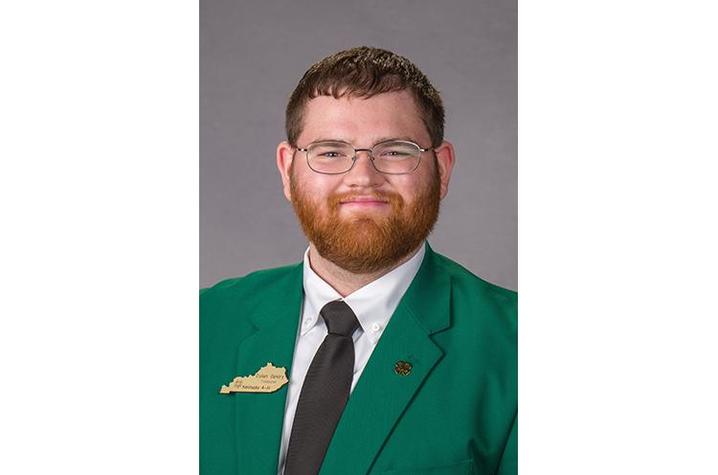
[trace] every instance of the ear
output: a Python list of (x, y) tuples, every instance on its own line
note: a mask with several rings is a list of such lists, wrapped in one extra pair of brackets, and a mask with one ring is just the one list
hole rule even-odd
[(455, 160), (454, 146), (448, 141), (443, 141), (439, 147), (435, 148), (436, 161), (438, 168), (440, 179), (440, 186), (441, 188), (440, 195), (442, 199), (447, 195), (449, 183)]
[(290, 168), (294, 157), (295, 150), (288, 142), (284, 141), (278, 145), (276, 155), (276, 164), (281, 176), (283, 187), (283, 191), (285, 196), (288, 201), (292, 201), (290, 184), (291, 180)]

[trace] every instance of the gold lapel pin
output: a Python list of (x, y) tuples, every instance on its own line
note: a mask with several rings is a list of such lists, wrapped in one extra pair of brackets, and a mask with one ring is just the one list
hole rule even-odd
[(276, 367), (270, 361), (265, 366), (261, 368), (253, 375), (241, 377), (241, 376), (236, 377), (227, 385), (221, 385), (220, 394), (229, 394), (233, 392), (258, 393), (270, 393), (276, 391), (287, 383), (286, 370), (284, 367)]
[(400, 360), (395, 363), (394, 369), (395, 373), (401, 376), (405, 376), (409, 374), (411, 372), (412, 368), (412, 364), (406, 361)]

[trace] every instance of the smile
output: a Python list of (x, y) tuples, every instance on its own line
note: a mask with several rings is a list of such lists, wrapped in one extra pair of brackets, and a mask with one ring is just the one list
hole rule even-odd
[(376, 198), (368, 198), (370, 197), (363, 198), (359, 197), (339, 202), (343, 205), (355, 207), (374, 207), (388, 205), (387, 201)]

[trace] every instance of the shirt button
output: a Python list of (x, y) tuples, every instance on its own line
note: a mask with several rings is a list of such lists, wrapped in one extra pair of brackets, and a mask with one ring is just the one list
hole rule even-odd
[(373, 323), (371, 327), (371, 328), (373, 332), (377, 332), (381, 329), (381, 325), (377, 323)]

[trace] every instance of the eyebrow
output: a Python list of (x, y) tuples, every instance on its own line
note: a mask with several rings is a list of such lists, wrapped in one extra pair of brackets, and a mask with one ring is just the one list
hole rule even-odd
[[(381, 137), (375, 140), (372, 145), (373, 146), (383, 142), (390, 141), (398, 140), (403, 141), (408, 141), (414, 143), (418, 143), (415, 138), (408, 136), (394, 136), (390, 137)], [(351, 141), (338, 138), (320, 138), (311, 142), (311, 143), (326, 142), (338, 142), (351, 144), (353, 145)]]

